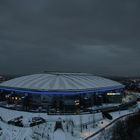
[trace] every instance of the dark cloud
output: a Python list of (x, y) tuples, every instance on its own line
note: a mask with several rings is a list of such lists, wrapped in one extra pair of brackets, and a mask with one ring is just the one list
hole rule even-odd
[(140, 59), (139, 52), (140, 54), (140, 8), (139, 10), (140, 1), (138, 0), (90, 0), (69, 0), (71, 1), (63, 0), (40, 0), (42, 1), (34, 0), (1, 0), (0, 3), (0, 62), (1, 66), (0, 71), (2, 73), (37, 73), (45, 70), (54, 71), (70, 71), (91, 72), (96, 74), (109, 75), (120, 75), (131, 76), (136, 75), (140, 76), (140, 67), (139, 63)]

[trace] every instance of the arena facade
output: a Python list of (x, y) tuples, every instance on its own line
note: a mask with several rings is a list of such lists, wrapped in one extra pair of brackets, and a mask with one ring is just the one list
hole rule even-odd
[(0, 99), (1, 105), (18, 110), (34, 111), (41, 112), (49, 112), (47, 113), (54, 112), (61, 113), (76, 112), (83, 111), (95, 106), (99, 106), (103, 104), (114, 103), (122, 103), (122, 98), (124, 94), (124, 85), (121, 84), (112, 80), (90, 74), (82, 73), (44, 73), (42, 74), (37, 74), (24, 76), (10, 80), (4, 82), (0, 84)]

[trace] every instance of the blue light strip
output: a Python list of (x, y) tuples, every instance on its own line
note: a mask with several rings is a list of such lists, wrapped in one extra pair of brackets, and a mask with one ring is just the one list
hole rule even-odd
[(106, 92), (119, 90), (120, 91), (124, 89), (124, 88), (123, 84), (122, 86), (118, 86), (108, 87), (101, 88), (89, 90), (84, 89), (86, 90), (74, 91), (41, 91), (35, 90), (23, 89), (19, 89), (7, 87), (0, 87), (0, 90), (9, 91), (11, 91), (12, 93), (12, 91), (17, 93), (21, 93), (26, 94), (24, 93), (35, 94), (50, 95), (76, 95), (80, 94), (93, 93), (93, 94), (98, 93), (104, 93)]

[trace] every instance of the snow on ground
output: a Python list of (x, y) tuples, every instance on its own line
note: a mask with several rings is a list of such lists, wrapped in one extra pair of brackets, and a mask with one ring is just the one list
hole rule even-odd
[[(0, 140), (82, 140), (92, 135), (100, 130), (109, 124), (116, 119), (127, 114), (129, 114), (138, 111), (138, 107), (134, 107), (127, 110), (113, 112), (109, 114), (114, 118), (111, 120), (106, 119), (108, 118), (103, 118), (102, 113), (89, 114), (83, 115), (48, 115), (45, 113), (38, 113), (24, 112), (12, 110), (8, 109), (0, 108), (0, 116), (5, 122), (1, 121), (0, 122), (0, 128), (2, 128), (2, 135), (0, 136)], [(8, 125), (6, 122), (10, 120), (20, 116), (23, 116), (24, 123), (28, 122), (30, 120), (34, 117), (41, 117), (45, 119), (47, 122), (33, 127), (17, 127), (12, 125)], [(56, 121), (60, 121), (62, 124), (62, 129), (59, 128), (55, 130)], [(98, 140), (101, 135), (99, 134), (94, 137), (93, 137), (88, 140)], [(140, 103), (138, 103), (138, 104), (140, 108)], [(100, 133), (103, 134), (104, 132)]]
[(64, 131), (61, 130), (63, 129), (59, 129), (55, 131), (54, 134), (54, 139), (62, 140), (66, 140), (66, 137), (64, 136), (66, 136), (64, 132)]
[(22, 116), (29, 119), (35, 117), (40, 117), (40, 116), (46, 119), (47, 119), (47, 114), (45, 113), (36, 113), (26, 112), (13, 110), (7, 109), (0, 107), (0, 117), (1, 117), (6, 121), (8, 121), (15, 118)]
[[(134, 107), (129, 109), (130, 110), (118, 111), (110, 113), (112, 115), (113, 119), (114, 120), (111, 120), (105, 119), (99, 122), (98, 123), (98, 127), (97, 127), (91, 131), (93, 131), (92, 135), (93, 134), (98, 131), (102, 129), (101, 128), (105, 128), (105, 129), (104, 130), (93, 137), (88, 139), (91, 140), (108, 140), (106, 139), (110, 140), (112, 136), (112, 131), (111, 133), (110, 129), (114, 123), (111, 125), (108, 124), (110, 124), (115, 120), (118, 118), (122, 117), (123, 116), (137, 112), (140, 110), (140, 105), (139, 107), (138, 106)], [(106, 128), (105, 127), (108, 126), (106, 125), (110, 125)]]

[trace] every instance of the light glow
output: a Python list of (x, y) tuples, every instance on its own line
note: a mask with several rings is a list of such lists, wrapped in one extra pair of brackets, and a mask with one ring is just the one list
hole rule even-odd
[(113, 96), (120, 95), (120, 93), (107, 93), (108, 96)]

